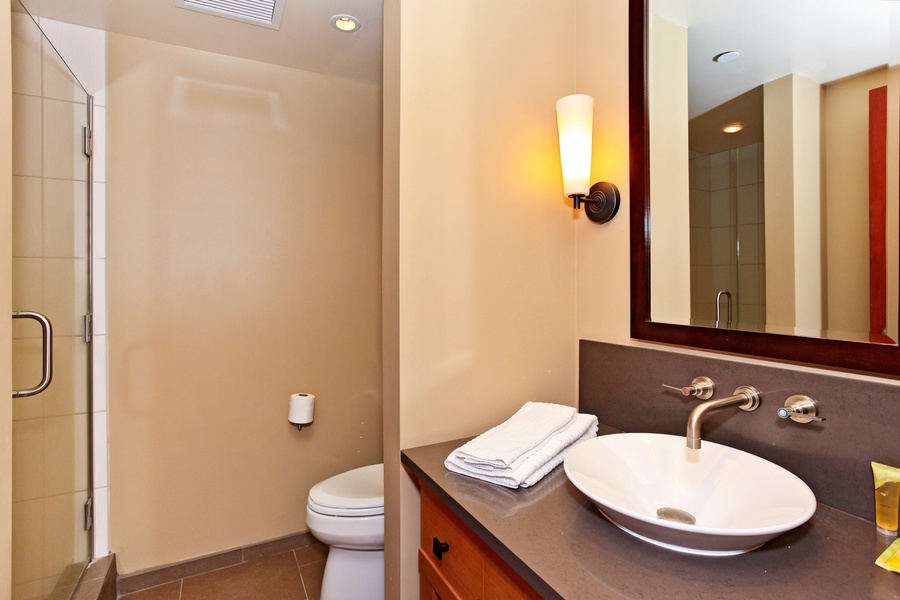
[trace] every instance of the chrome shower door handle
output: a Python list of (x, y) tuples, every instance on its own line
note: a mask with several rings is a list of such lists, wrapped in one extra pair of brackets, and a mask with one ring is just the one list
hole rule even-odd
[(730, 292), (726, 290), (722, 290), (717, 293), (716, 298), (716, 316), (715, 327), (718, 328), (721, 320), (721, 300), (722, 296), (725, 296), (727, 304), (727, 319), (726, 328), (731, 328), (732, 322), (732, 296)]
[(18, 311), (12, 313), (12, 319), (26, 318), (36, 320), (41, 326), (43, 343), (42, 378), (39, 384), (35, 387), (11, 392), (13, 398), (26, 397), (36, 395), (47, 389), (52, 379), (52, 326), (48, 318), (41, 313), (30, 311)]

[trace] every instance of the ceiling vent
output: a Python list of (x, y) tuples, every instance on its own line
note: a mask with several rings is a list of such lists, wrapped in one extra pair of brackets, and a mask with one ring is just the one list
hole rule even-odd
[(175, 6), (265, 27), (273, 29), (279, 29), (285, 0), (174, 0)]

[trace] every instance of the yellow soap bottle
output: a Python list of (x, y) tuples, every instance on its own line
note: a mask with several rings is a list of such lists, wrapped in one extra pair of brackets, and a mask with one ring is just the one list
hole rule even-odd
[(896, 535), (898, 530), (898, 508), (900, 508), (900, 469), (878, 463), (871, 462), (874, 477), (876, 525), (878, 532), (888, 535)]

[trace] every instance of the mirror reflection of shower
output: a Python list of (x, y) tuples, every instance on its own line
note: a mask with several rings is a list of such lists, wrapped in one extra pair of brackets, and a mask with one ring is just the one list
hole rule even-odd
[(690, 173), (691, 319), (693, 325), (761, 331), (765, 329), (765, 237), (763, 169), (763, 142), (706, 154), (691, 152)]

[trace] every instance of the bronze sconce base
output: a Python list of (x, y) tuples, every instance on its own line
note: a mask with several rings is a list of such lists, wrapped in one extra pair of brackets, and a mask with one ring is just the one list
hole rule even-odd
[(620, 194), (618, 188), (613, 184), (606, 182), (599, 182), (592, 185), (587, 196), (579, 195), (573, 195), (573, 205), (576, 210), (581, 209), (581, 204), (585, 205), (585, 215), (593, 222), (602, 224), (611, 220), (616, 214), (620, 205)]

